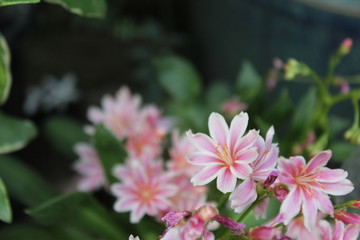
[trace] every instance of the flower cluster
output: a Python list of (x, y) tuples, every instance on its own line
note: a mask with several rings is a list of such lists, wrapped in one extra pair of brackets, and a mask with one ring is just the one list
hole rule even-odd
[[(225, 240), (236, 234), (242, 239), (282, 240), (293, 239), (334, 239), (355, 240), (360, 232), (360, 215), (347, 212), (347, 208), (360, 208), (359, 200), (333, 206), (331, 196), (346, 195), (354, 189), (353, 184), (347, 179), (348, 173), (341, 169), (331, 169), (326, 166), (333, 154), (329, 149), (316, 154), (307, 162), (303, 156), (279, 157), (280, 151), (278, 144), (273, 142), (275, 131), (273, 127), (269, 128), (264, 138), (259, 131), (254, 129), (248, 130), (249, 116), (244, 112), (236, 113), (229, 126), (223, 116), (217, 113), (212, 113), (208, 121), (209, 135), (202, 133), (194, 133), (190, 130), (183, 136), (176, 130), (170, 131), (171, 121), (162, 115), (160, 110), (154, 106), (141, 106), (141, 100), (139, 96), (131, 94), (127, 88), (121, 88), (114, 98), (106, 95), (102, 102), (102, 108), (92, 107), (89, 111), (89, 120), (95, 124), (102, 124), (113, 133), (116, 138), (124, 142), (127, 156), (123, 163), (113, 166), (113, 176), (119, 181), (111, 185), (106, 181), (102, 168), (102, 163), (91, 144), (77, 144), (75, 150), (80, 157), (74, 167), (83, 177), (79, 184), (79, 189), (87, 191), (95, 190), (102, 186), (109, 187), (117, 199), (113, 208), (118, 212), (130, 212), (130, 223), (137, 223), (146, 215), (154, 217), (159, 222), (164, 221), (167, 227), (158, 239), (167, 240), (193, 240), (197, 239), (210, 240), (215, 239), (214, 231), (220, 223), (227, 229), (221, 238)], [(229, 201), (228, 206), (239, 215), (238, 222), (221, 214), (221, 203), (216, 210), (213, 204), (207, 202), (208, 184), (216, 179), (216, 187), (223, 195), (221, 202)], [(277, 216), (267, 224), (249, 228), (242, 221), (252, 209), (256, 218), (265, 218), (272, 197), (281, 203)], [(167, 134), (171, 134), (167, 162), (163, 158)], [(94, 133), (94, 125), (85, 128), (90, 135)], [(140, 239), (131, 235), (128, 239)]]

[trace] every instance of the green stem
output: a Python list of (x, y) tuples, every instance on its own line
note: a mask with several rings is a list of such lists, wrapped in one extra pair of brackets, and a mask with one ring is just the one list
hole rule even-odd
[(352, 97), (352, 101), (354, 109), (354, 120), (353, 127), (358, 127), (359, 125), (359, 108), (358, 97), (357, 97), (353, 95)]
[(268, 193), (266, 194), (261, 197), (260, 197), (248, 207), (246, 211), (238, 218), (237, 222), (239, 222), (243, 221), (248, 214), (252, 211), (255, 206), (261, 203), (267, 198), (270, 196), (270, 193)]
[(230, 195), (230, 193), (227, 193), (223, 195), (220, 199), (218, 204), (217, 205), (217, 209), (220, 210), (228, 199)]

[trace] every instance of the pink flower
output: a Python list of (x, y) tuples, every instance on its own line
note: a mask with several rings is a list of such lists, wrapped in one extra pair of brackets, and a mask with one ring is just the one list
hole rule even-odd
[(217, 177), (217, 188), (224, 193), (230, 192), (235, 189), (237, 178), (244, 179), (252, 173), (252, 169), (250, 165), (258, 156), (256, 149), (253, 145), (258, 137), (258, 132), (254, 130), (249, 131), (247, 135), (243, 136), (248, 124), (248, 114), (242, 112), (234, 117), (229, 128), (224, 119), (219, 113), (212, 113), (209, 118), (209, 129), (211, 138), (203, 133), (192, 134), (189, 130), (187, 134), (190, 140), (197, 150), (189, 155), (189, 163), (196, 165), (203, 166), (203, 168), (199, 173), (192, 177), (191, 182), (195, 185), (206, 185)]
[(78, 189), (81, 191), (91, 191), (96, 190), (103, 186), (106, 182), (101, 163), (94, 148), (90, 145), (85, 143), (79, 143), (74, 146), (75, 152), (79, 155), (80, 159), (73, 165), (74, 170), (78, 172), (82, 177), (78, 185)]
[(269, 240), (278, 239), (281, 237), (281, 233), (280, 229), (273, 227), (265, 226), (261, 226), (259, 227), (258, 227), (251, 229), (249, 235), (251, 239), (258, 240)]
[[(142, 217), (146, 214), (150, 216), (156, 216), (160, 210), (165, 209), (171, 205), (169, 198), (175, 194), (177, 190), (176, 186), (169, 183), (170, 179), (169, 175), (164, 173), (154, 174), (152, 170), (147, 170), (140, 164), (129, 169), (128, 176), (130, 179), (120, 184), (113, 184), (111, 187), (112, 192), (118, 199), (114, 206), (115, 211), (122, 212), (131, 211), (130, 220), (131, 223), (136, 223), (140, 221)], [(117, 176), (120, 180), (122, 177)], [(117, 170), (122, 170), (118, 168)], [(118, 173), (122, 171), (117, 171)]]
[[(90, 107), (88, 112), (88, 116), (89, 120), (95, 124), (103, 123), (114, 135), (120, 139), (124, 138), (133, 131), (135, 125), (134, 123), (138, 118), (139, 113), (138, 113), (140, 104), (142, 99), (137, 95), (132, 96), (131, 93), (127, 87), (122, 87), (116, 94), (115, 98), (108, 95), (104, 96), (102, 100), (102, 109), (95, 107)], [(93, 132), (93, 128), (87, 128), (89, 133)]]
[(322, 239), (320, 237), (321, 233), (319, 229), (318, 222), (325, 217), (325, 214), (319, 213), (317, 215), (316, 225), (314, 226), (309, 230), (305, 227), (304, 222), (304, 217), (299, 217), (292, 220), (289, 224), (287, 228), (287, 235), (292, 238), (294, 239), (301, 240), (318, 240)]
[(325, 240), (354, 240), (358, 239), (359, 234), (360, 230), (360, 225), (358, 224), (350, 224), (346, 226), (343, 222), (335, 220), (335, 225), (333, 229), (331, 227), (328, 221), (323, 220), (319, 222), (320, 228), (320, 229), (323, 235), (322, 239)]
[[(258, 197), (256, 189), (256, 181), (266, 181), (266, 180), (275, 168), (276, 163), (278, 158), (279, 150), (276, 144), (272, 144), (273, 134), (274, 136), (274, 130), (272, 126), (268, 131), (266, 137), (266, 142), (262, 137), (258, 137), (254, 146), (256, 147), (259, 154), (255, 161), (250, 164), (253, 172), (232, 192), (229, 198), (231, 202), (231, 208), (233, 208), (235, 212), (240, 213), (253, 203)], [(266, 206), (262, 205), (258, 207), (262, 207), (261, 211), (257, 211), (257, 215), (262, 213), (266, 214)]]
[(140, 240), (140, 238), (139, 237), (135, 237), (132, 235), (130, 235), (129, 238), (129, 240)]
[(329, 198), (328, 194), (339, 196), (344, 195), (352, 191), (354, 187), (351, 182), (347, 179), (347, 172), (341, 169), (336, 169), (334, 170), (324, 167), (330, 159), (332, 154), (330, 150), (327, 150), (320, 153), (313, 157), (307, 165), (305, 160), (302, 156), (291, 157), (290, 159), (280, 158), (278, 167), (280, 171), (279, 180), (290, 188), (290, 192), (282, 203), (280, 210), (285, 216), (284, 224), (288, 224), (292, 218), (294, 218), (301, 210), (304, 217), (304, 224), (309, 231), (315, 224), (316, 222), (317, 211), (320, 210), (322, 212), (333, 215), (333, 206)]
[(350, 213), (343, 211), (339, 210), (341, 211), (335, 211), (334, 216), (336, 219), (340, 220), (346, 224), (350, 224), (354, 223), (356, 224), (360, 224), (360, 215), (356, 214)]
[(243, 111), (247, 109), (248, 107), (246, 103), (239, 101), (241, 100), (237, 97), (231, 97), (233, 98), (229, 99), (222, 104), (221, 111), (228, 116), (234, 117), (232, 116), (234, 116), (241, 111)]
[(201, 167), (192, 165), (188, 162), (186, 157), (190, 152), (194, 151), (194, 148), (189, 141), (189, 139), (185, 136), (179, 136), (179, 132), (177, 131), (173, 131), (172, 136), (172, 147), (169, 152), (170, 158), (170, 162), (169, 160), (167, 166), (170, 171), (178, 172), (187, 176), (190, 177), (192, 176), (201, 169)]

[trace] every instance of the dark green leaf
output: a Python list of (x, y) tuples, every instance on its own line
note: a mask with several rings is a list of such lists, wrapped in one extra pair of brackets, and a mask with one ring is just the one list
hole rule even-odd
[(34, 171), (24, 164), (16, 159), (12, 157), (6, 156), (0, 156), (0, 176), (5, 183), (8, 189), (10, 196), (16, 198), (20, 202), (21, 202), (25, 205), (30, 206), (38, 204), (54, 196), (55, 192), (53, 188), (48, 185), (47, 182), (38, 175)]
[(21, 4), (36, 3), (40, 2), (40, 0), (0, 0), (0, 6), (4, 6), (16, 4)]
[(45, 123), (45, 131), (47, 136), (56, 149), (68, 156), (75, 159), (75, 155), (73, 149), (74, 145), (79, 142), (84, 142), (88, 141), (88, 136), (84, 133), (83, 129), (83, 125), (79, 123), (75, 120), (67, 117), (53, 117), (48, 119)]
[(11, 208), (8, 197), (6, 188), (1, 178), (0, 179), (0, 220), (9, 223), (12, 221), (12, 217)]
[(107, 9), (107, 5), (105, 0), (43, 0), (50, 3), (58, 4), (60, 5), (71, 12), (82, 16), (100, 18), (104, 18), (106, 14)]
[(27, 239), (32, 240), (32, 239), (37, 240), (65, 240), (61, 238), (60, 239), (57, 235), (53, 235), (43, 229), (34, 226), (21, 224), (22, 225), (19, 224), (15, 225), (11, 225), (4, 228), (0, 231), (1, 240), (23, 240)]
[(177, 56), (169, 56), (155, 59), (154, 62), (157, 72), (158, 79), (161, 85), (170, 96), (177, 101), (182, 102), (191, 101), (195, 99), (199, 94), (201, 89), (201, 80), (199, 74), (191, 63), (185, 59)]
[(101, 124), (96, 127), (96, 131), (94, 137), (94, 145), (98, 155), (101, 161), (105, 174), (107, 178), (110, 183), (118, 181), (112, 174), (112, 169), (116, 164), (123, 163), (126, 156), (126, 152), (123, 146), (111, 132)]
[[(9, 93), (11, 85), (12, 79), (10, 65), (10, 51), (8, 46), (4, 37), (0, 33), (0, 104), (2, 104), (7, 100)], [(0, 7), (2, 3), (3, 2), (0, 2)]]
[(218, 81), (213, 84), (210, 87), (206, 92), (206, 99), (208, 106), (211, 111), (219, 111), (221, 106), (225, 101), (229, 99), (230, 95), (230, 92), (229, 85), (222, 82)]
[(258, 74), (255, 69), (249, 61), (244, 61), (242, 64), (236, 80), (236, 89), (240, 96), (245, 102), (249, 102), (249, 103), (257, 96), (261, 89), (262, 82), (261, 78)]
[(279, 124), (283, 122), (288, 119), (292, 111), (293, 107), (292, 101), (291, 100), (287, 89), (282, 89), (280, 95), (277, 99), (275, 103), (265, 112), (264, 117), (267, 121), (268, 122)]
[(0, 154), (8, 153), (14, 151), (18, 150), (24, 147), (30, 140), (36, 136), (36, 129), (34, 125), (30, 121), (16, 118), (0, 113), (0, 133), (1, 131), (0, 140)]
[(306, 95), (301, 99), (299, 104), (297, 105), (292, 121), (292, 133), (295, 135), (306, 135), (306, 134), (314, 119), (314, 115), (316, 112), (316, 100), (317, 96), (315, 88), (310, 88), (312, 89), (309, 89)]
[(342, 163), (347, 159), (349, 158), (352, 153), (356, 150), (357, 146), (351, 144), (347, 142), (339, 141), (335, 141), (337, 142), (332, 143), (330, 147), (329, 147), (332, 151), (333, 152), (333, 156), (331, 160), (337, 162)]
[(86, 229), (86, 230), (100, 235), (112, 240), (126, 239), (126, 234), (120, 231), (120, 227), (116, 225), (113, 217), (88, 193), (77, 192), (69, 194), (58, 196), (34, 208), (26, 210), (27, 213), (45, 225), (69, 226), (77, 226)]
[(335, 137), (340, 134), (340, 135), (344, 134), (345, 130), (349, 128), (350, 127), (352, 122), (349, 119), (336, 116), (332, 116), (329, 118), (330, 122), (330, 132), (332, 137)]

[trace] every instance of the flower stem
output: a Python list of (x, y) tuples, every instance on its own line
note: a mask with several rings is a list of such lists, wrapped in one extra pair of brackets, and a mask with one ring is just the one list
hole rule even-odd
[(217, 209), (220, 210), (228, 199), (230, 195), (230, 193), (227, 193), (223, 195), (220, 199), (217, 205)]
[(248, 214), (252, 211), (254, 207), (262, 202), (271, 195), (268, 193), (260, 197), (248, 207), (246, 211), (238, 218), (237, 222), (239, 222), (243, 221)]

